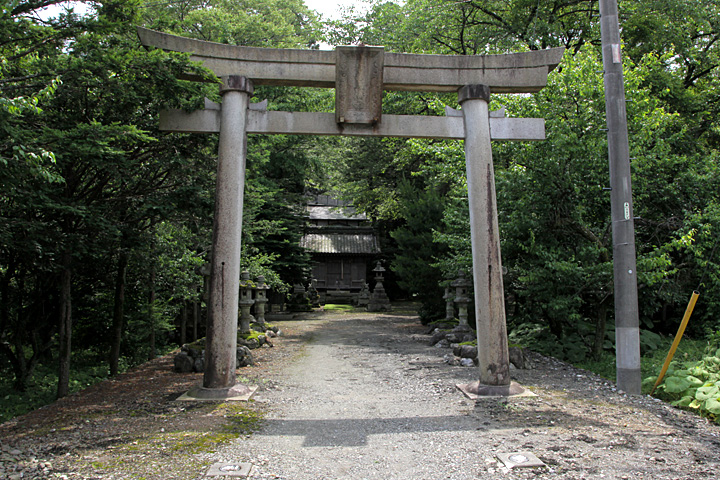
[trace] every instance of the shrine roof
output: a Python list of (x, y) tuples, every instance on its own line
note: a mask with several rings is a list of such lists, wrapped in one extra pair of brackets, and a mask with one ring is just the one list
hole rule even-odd
[(366, 214), (357, 214), (355, 208), (350, 206), (345, 206), (341, 207), (337, 206), (317, 206), (311, 205), (307, 207), (310, 220), (349, 220), (362, 221), (367, 220)]
[(372, 233), (308, 233), (302, 237), (300, 245), (313, 253), (336, 254), (376, 254), (380, 252), (376, 236)]

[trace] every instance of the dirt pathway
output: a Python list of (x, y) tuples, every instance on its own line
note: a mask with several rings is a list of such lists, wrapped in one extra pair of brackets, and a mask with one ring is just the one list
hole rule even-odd
[[(454, 385), (476, 380), (476, 369), (447, 366), (441, 356), (448, 351), (428, 347), (415, 318), (389, 315), (342, 315), (305, 325), (314, 335), (303, 356), (285, 370), (275, 373), (276, 388), (261, 392), (255, 400), (271, 406), (265, 428), (249, 438), (236, 441), (213, 455), (212, 461), (247, 462), (254, 464), (251, 478), (306, 479), (376, 479), (581, 478), (719, 479), (720, 429), (701, 419), (681, 413), (647, 397), (630, 397), (617, 393), (607, 381), (553, 360), (536, 357), (537, 369), (515, 372), (516, 379), (536, 392), (538, 397), (511, 399), (489, 399), (474, 403), (464, 398)], [(549, 465), (545, 468), (509, 470), (497, 460), (497, 454), (530, 451)]]
[[(449, 351), (428, 346), (426, 331), (412, 314), (311, 314), (304, 319), (279, 321), (286, 334), (276, 339), (276, 347), (256, 350), (257, 365), (239, 370), (243, 380), (260, 385), (251, 404), (176, 402), (178, 396), (200, 381), (201, 374), (173, 374), (171, 356), (160, 358), (131, 371), (0, 426), (0, 479), (63, 480), (205, 480), (209, 465), (216, 462), (252, 463), (251, 479), (313, 480), (566, 479), (612, 479), (695, 480), (720, 478), (720, 427), (646, 396), (631, 397), (615, 391), (611, 382), (550, 358), (533, 355), (534, 370), (513, 370), (514, 379), (538, 395), (531, 398), (467, 400), (454, 385), (477, 380), (477, 369), (446, 365), (442, 357)], [(518, 451), (531, 452), (547, 465), (541, 468), (507, 470), (497, 456)], [(254, 429), (257, 411), (267, 417), (259, 430), (247, 436), (245, 426)]]

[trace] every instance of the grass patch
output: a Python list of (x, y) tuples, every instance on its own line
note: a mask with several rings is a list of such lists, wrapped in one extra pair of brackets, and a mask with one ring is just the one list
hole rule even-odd
[(251, 434), (260, 429), (264, 423), (265, 415), (265, 411), (251, 403), (247, 404), (239, 402), (225, 402), (217, 407), (214, 413), (217, 415), (221, 415), (230, 422), (222, 427), (224, 432), (233, 434), (237, 436)]
[[(223, 431), (221, 432), (177, 432), (165, 435), (162, 439), (163, 442), (173, 444), (170, 448), (173, 452), (195, 455), (203, 453), (213, 452), (219, 446), (227, 443), (239, 437), (239, 434)], [(158, 443), (160, 439), (154, 439), (154, 443)]]
[(339, 312), (350, 312), (356, 309), (355, 308), (355, 307), (351, 305), (343, 304), (325, 304), (323, 308), (324, 311)]

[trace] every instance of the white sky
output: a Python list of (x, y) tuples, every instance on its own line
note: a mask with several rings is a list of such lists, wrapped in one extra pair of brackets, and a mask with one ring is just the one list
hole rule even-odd
[[(369, 4), (362, 0), (303, 0), (307, 7), (316, 11), (323, 15), (327, 19), (336, 19), (340, 17), (341, 11), (343, 7), (353, 6), (360, 11), (366, 11)], [(59, 5), (55, 5), (44, 10), (41, 16), (47, 18), (56, 15), (60, 12), (62, 7)], [(83, 14), (87, 9), (84, 4), (70, 1), (66, 2), (66, 4), (74, 7), (76, 13)]]
[(308, 8), (317, 11), (327, 18), (339, 18), (342, 7), (354, 6), (357, 10), (362, 11), (367, 10), (368, 4), (360, 0), (304, 0), (304, 2)]

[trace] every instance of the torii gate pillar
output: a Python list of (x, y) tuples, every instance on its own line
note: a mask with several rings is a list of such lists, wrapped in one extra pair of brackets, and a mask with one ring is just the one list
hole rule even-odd
[(489, 112), (490, 89), (488, 85), (474, 84), (462, 87), (458, 94), (464, 118), (465, 138), (464, 142), (468, 190), (475, 303), (477, 330), (477, 345), (480, 377), (478, 382), (459, 386), (461, 390), (470, 396), (509, 395), (520, 393), (524, 390), (519, 385), (511, 384), (505, 313), (501, 255), (491, 143)]
[(240, 397), (252, 393), (247, 385), (236, 385), (236, 361), (240, 255), (247, 144), (246, 124), (249, 99), (253, 92), (252, 80), (242, 76), (223, 76), (221, 80), (220, 93), (223, 99), (220, 126), (211, 266), (208, 328), (206, 338), (206, 362), (202, 387), (191, 390), (191, 396), (202, 398), (225, 398)]

